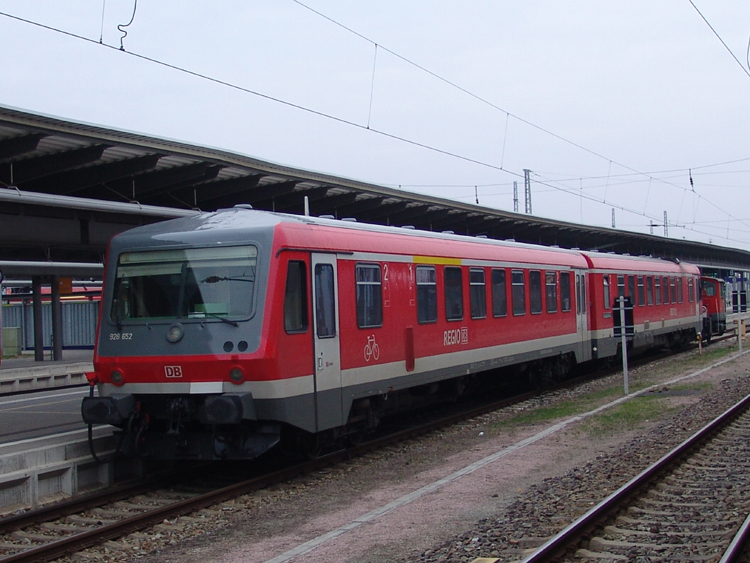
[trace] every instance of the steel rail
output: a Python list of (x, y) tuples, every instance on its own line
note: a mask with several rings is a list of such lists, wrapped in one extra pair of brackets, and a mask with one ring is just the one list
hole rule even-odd
[(750, 539), (750, 515), (748, 515), (727, 549), (719, 563), (737, 563), (742, 560), (745, 550)]
[[(535, 391), (481, 406), (431, 422), (389, 434), (344, 450), (334, 452), (325, 456), (244, 481), (188, 499), (180, 501), (106, 525), (5, 557), (0, 557), (0, 563), (29, 563), (37, 561), (48, 561), (147, 528), (152, 525), (208, 507), (335, 464), (383, 447), (409, 439), (537, 396), (539, 392)], [(53, 506), (45, 509), (0, 520), (0, 528), (16, 529), (104, 504), (114, 499), (118, 500), (127, 496), (127, 489), (113, 493), (88, 499), (76, 499), (63, 504), (60, 508)], [(154, 490), (156, 484), (132, 487), (136, 491)]]
[(649, 484), (662, 473), (690, 452), (740, 415), (750, 407), (750, 394), (686, 440), (589, 511), (541, 546), (521, 563), (545, 563), (563, 555), (575, 543), (589, 535), (603, 520)]
[[(0, 557), (0, 563), (29, 563), (37, 561), (48, 561), (147, 528), (164, 520), (178, 517), (270, 486), (393, 444), (459, 423), (539, 396), (540, 391), (536, 390), (476, 407), (410, 428), (395, 432), (325, 456), (234, 484), (188, 499), (174, 503), (106, 525), (5, 557)], [(158, 489), (160, 481), (146, 484), (138, 484), (112, 492), (108, 491), (102, 494), (73, 499), (60, 504), (0, 520), (0, 529), (18, 529), (96, 507), (132, 496), (128, 491), (138, 494)], [(586, 374), (541, 391), (547, 392), (570, 387), (603, 376), (600, 371), (595, 374)], [(657, 357), (642, 358), (643, 364), (665, 357), (661, 354)], [(609, 375), (612, 370), (605, 370), (604, 376)]]
[(0, 519), (0, 533), (7, 533), (27, 527), (50, 521), (87, 510), (100, 507), (108, 503), (115, 502), (149, 492), (161, 486), (174, 485), (174, 476), (160, 474), (151, 478), (133, 483), (128, 483), (109, 488), (106, 490), (79, 496), (30, 511), (16, 514)]

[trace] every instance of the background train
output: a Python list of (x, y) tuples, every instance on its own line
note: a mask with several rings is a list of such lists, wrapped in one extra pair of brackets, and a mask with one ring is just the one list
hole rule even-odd
[(632, 300), (635, 331), (629, 347), (682, 346), (702, 331), (699, 269), (692, 265), (661, 260), (544, 247), (470, 237), (234, 208), (137, 228), (114, 237), (109, 248), (91, 384), (98, 386), (98, 396), (84, 398), (82, 414), (88, 424), (111, 424), (120, 428), (126, 454), (165, 459), (244, 459), (256, 457), (282, 441), (294, 448), (311, 449), (357, 438), (376, 427), (381, 416), (435, 398), (457, 398), (477, 374), (491, 370), (492, 377), (523, 376), (540, 385), (563, 378), (575, 364), (616, 356), (620, 340), (613, 332), (615, 298), (623, 294)]
[(704, 341), (710, 341), (713, 336), (721, 336), (726, 330), (726, 284), (723, 280), (706, 276), (701, 277), (701, 298), (703, 306), (703, 327), (701, 336)]

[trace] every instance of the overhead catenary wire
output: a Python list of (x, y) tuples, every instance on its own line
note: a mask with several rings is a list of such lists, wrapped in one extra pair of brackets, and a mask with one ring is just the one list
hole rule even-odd
[[(716, 36), (740, 67), (747, 76), (750, 77), (750, 70), (743, 65), (729, 47), (707, 19), (695, 4), (692, 0), (688, 0), (695, 10)], [(748, 48), (750, 51), (750, 43)], [(748, 63), (748, 64), (750, 68), (750, 63)]]
[(367, 128), (366, 124), (362, 124), (276, 97), (195, 71), (132, 51), (125, 51), (113, 46), (102, 44), (87, 37), (1, 11), (0, 16), (5, 17), (96, 45), (106, 48), (179, 72), (273, 102), (349, 126), (372, 132), (381, 136), (481, 166), (510, 174), (520, 178), (522, 175), (499, 166), (436, 147), (401, 136), (372, 128)]
[[(500, 166), (443, 149), (405, 137), (370, 127), (368, 114), (368, 124), (362, 124), (298, 104), (223, 80), (134, 52), (121, 50), (122, 52), (136, 58), (249, 94), (349, 126), (366, 130), (388, 138), (474, 164), (506, 173), (518, 178), (523, 175), (504, 168), (502, 160)], [(510, 113), (498, 106), (397, 53), (370, 40), (361, 34), (310, 8), (298, 0), (292, 0), (297, 4), (344, 28), (365, 40), (412, 65), (474, 98), (506, 114), (506, 131), (509, 119), (513, 117), (519, 121), (600, 158), (605, 159), (623, 168), (632, 172), (634, 176), (650, 177), (649, 175), (605, 157), (585, 147)], [(77, 39), (112, 49), (117, 51), (115, 47), (94, 41), (87, 37), (0, 11), (0, 15)], [(549, 188), (579, 197), (581, 195), (548, 183)], [(737, 220), (733, 216), (709, 201), (713, 205), (732, 219)], [(608, 202), (590, 198), (595, 201), (609, 206)], [(132, 22), (135, 15), (137, 0), (134, 6)], [(629, 212), (634, 212), (621, 206), (615, 206)], [(375, 65), (373, 65), (373, 86), (374, 80)]]
[[(649, 178), (649, 183), (653, 178), (630, 167), (608, 158), (571, 140), (561, 136), (511, 113), (490, 101), (478, 95), (403, 55), (388, 48), (359, 32), (316, 9), (309, 6), (300, 0), (292, 0), (293, 2), (335, 25), (385, 51), (397, 58), (473, 98), (501, 112), (506, 114), (506, 137), (509, 117), (511, 117), (542, 132), (602, 159), (609, 161), (608, 178), (613, 163), (621, 167)], [(703, 199), (720, 211), (732, 217), (730, 213), (703, 197)], [(504, 163), (505, 143), (504, 137), (501, 160), (501, 170)], [(604, 203), (608, 204), (605, 191)]]

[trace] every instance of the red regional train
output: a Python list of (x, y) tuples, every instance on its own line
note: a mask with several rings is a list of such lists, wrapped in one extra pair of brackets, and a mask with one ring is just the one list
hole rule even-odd
[(726, 330), (726, 285), (723, 280), (706, 276), (701, 277), (701, 298), (704, 309), (702, 336), (703, 341), (710, 341), (713, 336), (721, 336)]
[(91, 384), (98, 386), (98, 396), (85, 397), (81, 413), (88, 424), (111, 424), (120, 428), (123, 451), (129, 455), (166, 459), (251, 459), (281, 442), (309, 449), (357, 438), (375, 427), (382, 416), (429, 400), (459, 396), (478, 373), (490, 371), (490, 377), (528, 377), (538, 385), (563, 378), (574, 364), (616, 356), (620, 338), (613, 335), (613, 304), (618, 295), (629, 296), (634, 306), (632, 348), (686, 344), (701, 330), (700, 275), (696, 266), (660, 260), (563, 249), (329, 219), (278, 214), (237, 207), (137, 228), (114, 237), (109, 248)]

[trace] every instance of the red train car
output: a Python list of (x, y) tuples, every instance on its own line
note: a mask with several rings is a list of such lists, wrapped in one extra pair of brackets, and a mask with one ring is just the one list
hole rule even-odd
[(680, 347), (694, 339), (701, 324), (700, 294), (698, 293), (700, 274), (698, 267), (689, 264), (649, 258), (585, 252), (590, 268), (592, 309), (591, 328), (592, 345), (597, 349), (597, 357), (609, 357), (616, 354), (620, 339), (614, 337), (615, 310), (618, 306), (617, 300), (619, 296), (628, 297), (633, 313), (634, 336), (629, 343), (629, 348), (636, 349), (658, 346)]
[(724, 281), (720, 279), (705, 276), (701, 278), (701, 295), (704, 311), (702, 334), (703, 341), (710, 341), (712, 337), (722, 335), (726, 330), (726, 285)]
[(563, 377), (574, 364), (615, 355), (611, 307), (622, 277), (623, 290), (636, 300), (636, 334), (632, 346), (684, 343), (700, 329), (697, 268), (688, 265), (339, 221), (277, 214), (236, 208), (142, 227), (115, 237), (110, 245), (92, 379), (101, 396), (85, 398), (82, 410), (85, 422), (114, 424), (123, 430), (123, 448), (129, 454), (155, 458), (250, 458), (261, 454), (282, 440), (314, 447), (356, 437), (374, 428), (383, 415), (435, 397), (457, 397), (476, 373), (505, 367), (540, 384)]

